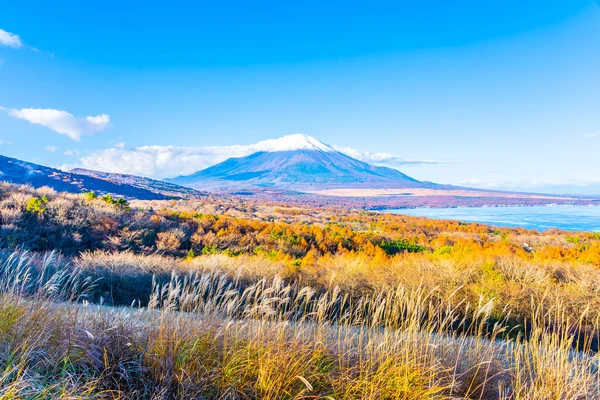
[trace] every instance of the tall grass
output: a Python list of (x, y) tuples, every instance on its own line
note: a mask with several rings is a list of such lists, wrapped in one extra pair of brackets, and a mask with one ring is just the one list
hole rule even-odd
[[(498, 321), (512, 328), (503, 335), (523, 333), (534, 312), (531, 302), (544, 303), (547, 309), (560, 302), (566, 315), (577, 323), (580, 329), (586, 328), (592, 334), (600, 317), (600, 272), (595, 266), (552, 262), (548, 264), (526, 262), (517, 258), (501, 256), (487, 258), (465, 253), (464, 257), (418, 254), (390, 260), (386, 263), (374, 262), (367, 257), (355, 254), (323, 257), (313, 265), (304, 265), (291, 272), (288, 264), (260, 256), (244, 256), (230, 257), (223, 254), (207, 255), (188, 260), (156, 255), (147, 256), (126, 252), (84, 252), (73, 262), (74, 266), (96, 283), (89, 300), (109, 305), (148, 304), (154, 284), (164, 285), (170, 281), (173, 272), (181, 279), (188, 279), (195, 274), (206, 276), (215, 273), (227, 282), (236, 284), (236, 290), (240, 291), (265, 279), (269, 282), (278, 277), (292, 287), (308, 286), (318, 294), (339, 290), (355, 303), (376, 293), (387, 293), (402, 289), (410, 292), (425, 291), (432, 302), (454, 308), (459, 315), (468, 303), (472, 308), (482, 301), (491, 303), (490, 319), (486, 324), (489, 329)], [(598, 340), (593, 340), (591, 348), (598, 349)], [(587, 306), (587, 310), (580, 320), (582, 312)]]
[(117, 308), (84, 303), (94, 284), (77, 268), (66, 268), (53, 253), (41, 258), (21, 253), (4, 257), (0, 264), (0, 399), (62, 398), (67, 399), (100, 398), (147, 399), (480, 399), (591, 399), (600, 397), (599, 357), (590, 350), (595, 330), (579, 330), (590, 311), (584, 307), (575, 320), (559, 299), (532, 303), (525, 334), (508, 335), (511, 326), (491, 319), (495, 300), (483, 297), (476, 303), (453, 298), (459, 291), (442, 298), (424, 286), (399, 286), (354, 297), (336, 288), (320, 291), (276, 278), (243, 283), (217, 271), (174, 274), (166, 281), (154, 280), (147, 307)]

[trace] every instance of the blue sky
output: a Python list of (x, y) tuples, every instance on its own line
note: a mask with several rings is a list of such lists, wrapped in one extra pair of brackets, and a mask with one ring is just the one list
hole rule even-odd
[(79, 166), (147, 175), (162, 178), (204, 167), (241, 151), (238, 146), (300, 132), (345, 149), (363, 160), (385, 162), (419, 179), (473, 186), (537, 190), (561, 187), (573, 192), (600, 191), (600, 5), (590, 0), (509, 1), (491, 3), (478, 1), (432, 2), (202, 2), (127, 2), (105, 1), (7, 2), (0, 6), (0, 153), (51, 166)]

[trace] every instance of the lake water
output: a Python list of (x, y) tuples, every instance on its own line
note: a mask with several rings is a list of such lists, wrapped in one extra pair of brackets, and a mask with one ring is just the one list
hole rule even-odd
[(476, 222), (491, 225), (507, 227), (519, 227), (542, 230), (557, 228), (572, 231), (581, 231), (600, 232), (600, 207), (582, 206), (537, 206), (533, 207), (496, 207), (450, 208), (423, 208), (388, 210), (386, 212), (439, 219), (457, 220), (467, 222)]

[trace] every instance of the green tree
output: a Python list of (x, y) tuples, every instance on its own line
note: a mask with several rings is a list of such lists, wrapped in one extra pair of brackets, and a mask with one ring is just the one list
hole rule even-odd
[(187, 252), (186, 259), (190, 260), (194, 258), (195, 258), (195, 253), (193, 249), (191, 249)]
[(83, 194), (83, 196), (86, 200), (91, 201), (97, 198), (98, 198), (98, 196), (95, 192), (91, 191)]
[(114, 198), (109, 194), (107, 194), (102, 197), (102, 199), (103, 201), (108, 204), (114, 204), (115, 202)]
[(32, 213), (37, 213), (38, 215), (42, 215), (46, 210), (46, 204), (48, 203), (49, 199), (45, 196), (41, 198), (34, 197), (29, 200), (26, 205), (26, 211)]
[(387, 241), (383, 241), (378, 244), (388, 255), (394, 255), (399, 253), (408, 252), (417, 253), (424, 252), (425, 248), (415, 243), (409, 242), (405, 240), (401, 239), (402, 240)]

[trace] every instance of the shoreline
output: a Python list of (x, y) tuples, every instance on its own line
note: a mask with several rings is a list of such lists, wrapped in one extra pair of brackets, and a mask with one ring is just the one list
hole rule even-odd
[[(541, 232), (552, 229), (556, 229), (568, 232), (585, 232), (596, 233), (600, 232), (600, 215), (596, 216), (596, 211), (600, 206), (596, 205), (581, 205), (554, 204), (550, 205), (529, 205), (493, 206), (471, 207), (466, 206), (456, 207), (425, 207), (399, 208), (373, 211), (383, 214), (404, 215), (412, 217), (420, 217), (438, 220), (447, 220), (510, 228), (521, 228), (531, 230), (536, 230)], [(559, 212), (555, 215), (547, 213), (527, 215), (526, 209), (534, 210), (563, 209), (568, 209), (577, 211), (594, 210), (593, 215), (579, 215), (568, 212)], [(466, 219), (464, 213), (470, 209), (478, 210)], [(424, 210), (424, 213), (413, 213), (407, 210)], [(597, 218), (598, 222), (585, 223), (588, 218), (593, 220)], [(507, 212), (508, 214), (493, 211), (499, 209)], [(490, 213), (478, 213), (484, 209)], [(450, 210), (461, 210), (455, 213)], [(514, 214), (509, 210), (515, 210)], [(572, 224), (581, 224), (581, 226), (574, 225)], [(554, 221), (564, 221), (557, 223)]]

